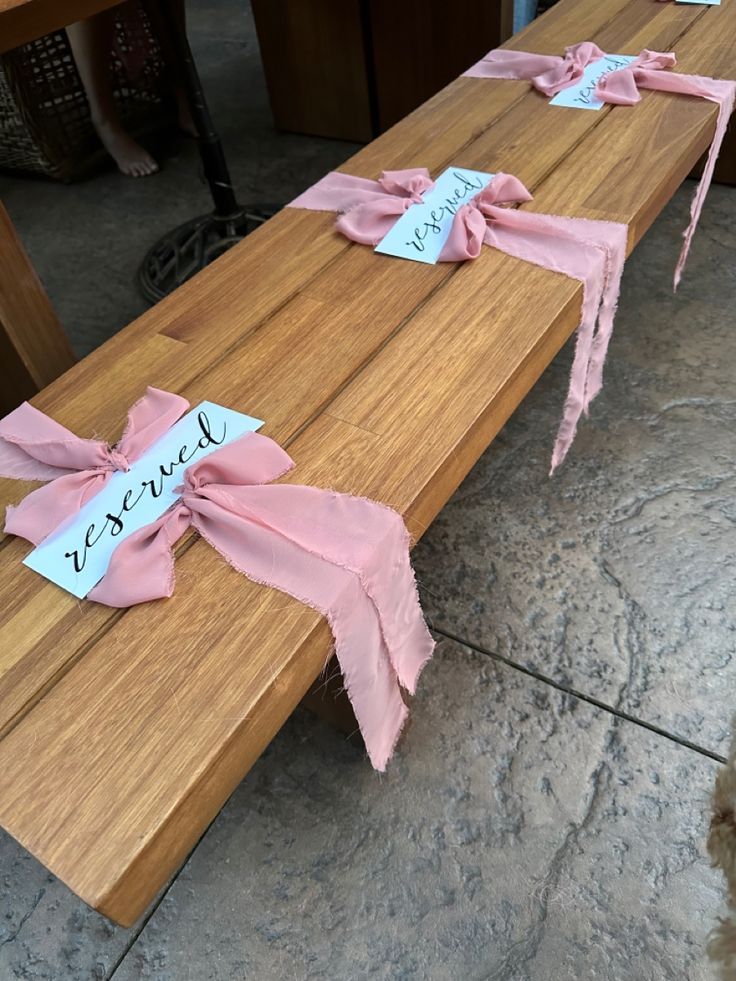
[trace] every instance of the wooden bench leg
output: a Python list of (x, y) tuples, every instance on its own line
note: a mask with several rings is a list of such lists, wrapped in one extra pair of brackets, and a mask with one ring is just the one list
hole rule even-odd
[[(716, 162), (713, 178), (714, 183), (730, 185), (736, 185), (736, 123), (733, 119), (724, 137), (720, 152)], [(698, 161), (688, 177), (699, 180), (702, 175), (707, 159), (707, 150)]]
[(0, 416), (4, 415), (35, 394), (73, 365), (75, 358), (68, 340), (4, 206), (0, 202)]
[(736, 185), (736, 124), (732, 118), (731, 125), (726, 133), (716, 165), (714, 175), (714, 180), (718, 183), (722, 183), (732, 185)]
[(513, 35), (514, 5), (514, 0), (500, 0), (499, 12), (500, 22), (500, 41), (504, 42)]
[(312, 686), (300, 703), (305, 708), (325, 721), (348, 737), (350, 741), (362, 746), (362, 739), (352, 707), (344, 688), (344, 682), (337, 660), (333, 657), (328, 664), (324, 672)]

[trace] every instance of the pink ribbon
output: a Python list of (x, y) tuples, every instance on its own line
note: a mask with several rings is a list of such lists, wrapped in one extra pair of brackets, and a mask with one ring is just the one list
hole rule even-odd
[(633, 105), (640, 101), (640, 88), (702, 97), (719, 105), (716, 129), (703, 172), (690, 205), (690, 222), (684, 233), (684, 241), (674, 275), (674, 289), (678, 287), (687, 259), (691, 244), (712, 179), (716, 163), (734, 106), (736, 98), (736, 82), (700, 76), (675, 73), (665, 70), (677, 64), (674, 53), (663, 54), (644, 50), (631, 65), (601, 78), (595, 93), (604, 101), (617, 105)]
[(149, 387), (145, 396), (130, 409), (124, 434), (115, 448), (103, 441), (80, 438), (29, 404), (24, 403), (0, 421), (0, 477), (52, 481), (47, 485), (28, 494), (18, 507), (7, 507), (5, 532), (25, 538), (37, 545), (64, 521), (101, 490), (115, 470), (126, 471), (159, 438), (168, 430), (189, 407), (187, 400), (177, 395)]
[(155, 523), (129, 536), (116, 549), (105, 576), (88, 597), (111, 606), (125, 606), (171, 595), (174, 587), (173, 546), (191, 524), (232, 566), (250, 579), (288, 593), (323, 614), (330, 623), (346, 687), (374, 768), (384, 770), (407, 715), (399, 685), (413, 693), (420, 671), (433, 652), (434, 643), (423, 620), (409, 559), (409, 537), (399, 514), (375, 502), (312, 487), (287, 484), (267, 485), (293, 467), (293, 462), (277, 443), (251, 432), (187, 469), (180, 501)]
[(337, 172), (331, 172), (290, 203), (288, 207), (322, 211), (336, 211), (342, 213), (336, 224), (337, 230), (353, 241), (372, 246), (377, 245), (398, 219), (411, 205), (422, 201), (422, 193), (434, 187), (427, 168), (412, 168), (398, 171), (384, 171), (378, 182)]
[[(627, 227), (616, 223), (560, 217), (516, 210), (502, 206), (530, 201), (533, 197), (517, 178), (506, 174), (496, 174), (487, 186), (455, 215), (450, 234), (439, 257), (440, 261), (461, 261), (478, 258), (483, 243), (506, 253), (583, 282), (584, 296), (569, 389), (552, 457), (551, 474), (562, 463), (573, 441), (579, 420), (601, 388), (603, 367), (611, 334), (626, 252)], [(335, 210), (353, 204), (337, 221), (336, 226), (345, 236), (361, 243), (377, 244), (405, 209), (407, 183), (420, 171), (391, 172), (391, 185), (396, 189), (401, 208), (391, 205), (384, 193), (377, 211), (374, 198), (360, 199), (366, 189), (373, 195), (375, 185), (385, 186), (380, 182), (368, 182), (356, 177), (354, 192), (349, 192), (349, 175), (339, 174), (339, 186), (333, 183), (334, 175), (328, 175), (289, 205), (317, 210)]]
[(623, 224), (534, 213), (500, 206), (530, 201), (533, 197), (517, 178), (506, 174), (496, 174), (491, 182), (470, 202), (459, 209), (439, 261), (454, 261), (477, 258), (483, 243), (536, 265), (559, 272), (582, 282), (584, 291), (580, 322), (577, 329), (575, 353), (567, 397), (553, 451), (550, 476), (563, 461), (573, 441), (580, 418), (602, 387), (602, 373), (612, 331), (626, 254), (627, 228)]
[[(676, 64), (675, 54), (654, 52), (644, 49), (631, 65), (601, 77), (596, 88), (596, 97), (610, 104), (631, 106), (640, 101), (640, 88), (701, 97), (717, 103), (719, 107), (716, 130), (709, 151), (705, 168), (691, 204), (689, 225), (684, 233), (684, 243), (674, 272), (674, 289), (678, 287), (688, 256), (690, 247), (711, 182), (715, 166), (736, 98), (736, 82), (693, 75), (678, 74), (670, 71)], [(587, 66), (606, 55), (593, 42), (583, 42), (566, 48), (564, 57), (548, 56), (496, 48), (463, 74), (470, 77), (527, 80), (545, 95), (552, 96), (578, 82)]]
[(491, 78), (513, 80), (529, 80), (539, 91), (551, 98), (562, 90), (578, 82), (582, 77), (587, 66), (605, 56), (605, 52), (592, 42), (582, 42), (566, 47), (564, 57), (553, 55), (541, 55), (504, 49), (494, 49), (464, 73), (465, 77)]
[[(434, 643), (423, 619), (409, 557), (409, 537), (400, 514), (376, 502), (316, 488), (289, 484), (270, 485), (294, 465), (277, 443), (251, 432), (203, 458), (185, 471), (180, 499), (161, 518), (124, 539), (115, 550), (105, 576), (89, 594), (89, 599), (115, 607), (125, 607), (172, 595), (174, 587), (174, 545), (190, 525), (236, 569), (254, 581), (284, 591), (324, 615), (330, 624), (346, 687), (373, 767), (384, 771), (407, 716), (401, 686), (413, 693), (422, 667), (431, 656)], [(114, 450), (102, 442), (81, 440), (27, 404), (0, 421), (0, 471), (4, 476), (50, 480), (43, 501), (61, 522), (99, 491), (115, 468), (125, 470), (188, 406), (184, 399), (150, 388), (145, 398), (131, 409), (126, 434)], [(38, 507), (24, 507), (35, 491), (11, 514), (5, 529), (37, 543), (53, 530), (51, 518)], [(70, 475), (80, 479), (73, 489), (65, 483)]]

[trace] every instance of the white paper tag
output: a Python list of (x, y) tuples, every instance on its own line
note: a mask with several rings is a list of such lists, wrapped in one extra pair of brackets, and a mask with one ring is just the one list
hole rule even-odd
[(454, 217), (458, 209), (481, 191), (490, 181), (494, 175), (453, 166), (437, 178), (434, 188), (424, 193), (422, 202), (410, 206), (375, 248), (375, 252), (435, 265), (450, 233)]
[(593, 62), (587, 66), (582, 77), (578, 83), (563, 90), (550, 100), (550, 105), (586, 109), (599, 110), (605, 104), (595, 96), (595, 89), (598, 82), (603, 76), (625, 67), (635, 60), (635, 56), (615, 55), (608, 55)]

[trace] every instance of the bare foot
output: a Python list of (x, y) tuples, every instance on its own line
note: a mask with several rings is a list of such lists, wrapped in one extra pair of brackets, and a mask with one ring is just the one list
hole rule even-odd
[(120, 171), (126, 175), (136, 177), (148, 176), (157, 172), (159, 168), (157, 163), (150, 154), (125, 131), (119, 123), (104, 120), (94, 122), (95, 128), (105, 148), (115, 161)]
[(177, 87), (176, 91), (176, 95), (178, 110), (178, 124), (181, 131), (193, 137), (197, 138), (199, 134), (191, 114), (188, 101), (185, 93), (182, 88)]

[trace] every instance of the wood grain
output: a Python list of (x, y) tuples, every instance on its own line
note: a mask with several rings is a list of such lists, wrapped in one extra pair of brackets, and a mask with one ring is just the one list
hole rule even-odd
[[(576, 282), (488, 250), (475, 262), (447, 268), (398, 263), (336, 239), (327, 216), (291, 213), (260, 231), (33, 401), (68, 425), (118, 430), (143, 362), (151, 361), (151, 377), (194, 398), (209, 397), (268, 419), (266, 431), (288, 447), (298, 466), (291, 479), (375, 497), (399, 509), (417, 538), (576, 326), (581, 294)], [(19, 565), (20, 543), (6, 542), (0, 551), (0, 705), (7, 733), (0, 743), (0, 822), (88, 902), (125, 924), (135, 920), (317, 677), (330, 651), (329, 633), (319, 616), (289, 598), (244, 580), (201, 541), (189, 539), (177, 561), (177, 589), (173, 599), (119, 613), (42, 594), (47, 587)], [(461, 79), (425, 106), (379, 140), (382, 155), (369, 146), (343, 169), (376, 177), (376, 166), (397, 166), (442, 164), (495, 165), (514, 172), (536, 190), (532, 208), (628, 221), (632, 247), (712, 133), (713, 107), (700, 101), (651, 93), (634, 109), (553, 113), (528, 88), (515, 83)], [(610, 3), (562, 0), (513, 46), (556, 51), (580, 37), (572, 24), (610, 50), (677, 45), (684, 70), (724, 74), (735, 5), (694, 11), (644, 0)], [(257, 311), (252, 317), (240, 291), (253, 277)], [(293, 224), (305, 265), (293, 260), (289, 239)], [(561, 408), (550, 405), (550, 446)], [(708, 44), (717, 31), (727, 40)]]
[(104, 10), (117, 5), (125, 0), (0, 0), (0, 54), (75, 22), (92, 16)]

